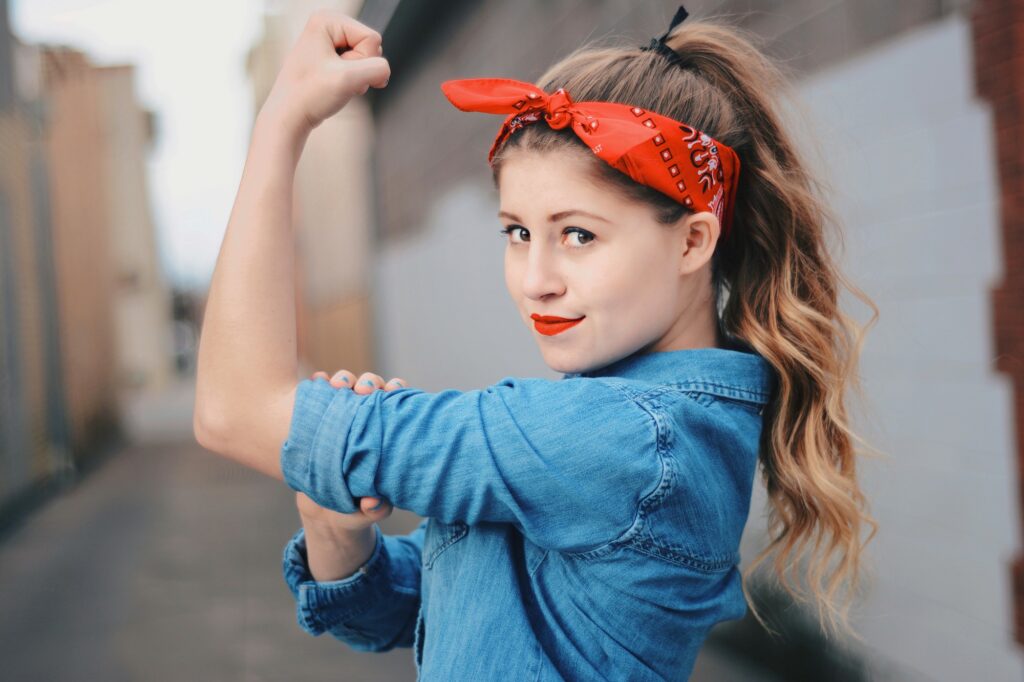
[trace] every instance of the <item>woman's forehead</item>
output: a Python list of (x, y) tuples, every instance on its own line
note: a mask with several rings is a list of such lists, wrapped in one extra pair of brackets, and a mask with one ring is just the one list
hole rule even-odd
[(598, 215), (611, 220), (612, 215), (621, 212), (626, 206), (627, 202), (602, 184), (584, 162), (554, 154), (524, 154), (510, 158), (502, 167), (498, 185), (502, 211), (525, 218), (524, 213), (530, 213), (535, 217), (541, 214), (546, 219), (553, 214), (571, 211), (582, 211)]

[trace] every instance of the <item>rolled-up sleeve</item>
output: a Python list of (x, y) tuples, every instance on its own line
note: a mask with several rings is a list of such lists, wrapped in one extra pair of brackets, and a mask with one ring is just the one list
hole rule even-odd
[(621, 388), (596, 378), (581, 377), (558, 380), (508, 377), (487, 388), (468, 391), (448, 390), (432, 393), (410, 387), (361, 395), (347, 389), (335, 389), (325, 379), (303, 380), (298, 386), (289, 434), (280, 452), (285, 482), (323, 506), (346, 514), (356, 511), (360, 496), (383, 497), (399, 508), (447, 522), (510, 522), (540, 546), (566, 551), (585, 551), (617, 538), (633, 525), (641, 498), (657, 489), (665, 474), (653, 416)]
[(414, 626), (420, 604), (421, 558), (426, 519), (408, 535), (386, 535), (375, 525), (376, 543), (372, 555), (362, 567), (352, 575), (335, 581), (315, 581), (309, 570), (304, 530), (300, 529), (286, 544), (283, 555), (283, 571), (285, 580), (296, 602), (296, 615), (299, 626), (314, 637), (326, 632), (360, 651), (386, 651), (396, 647), (411, 647), (414, 640)]

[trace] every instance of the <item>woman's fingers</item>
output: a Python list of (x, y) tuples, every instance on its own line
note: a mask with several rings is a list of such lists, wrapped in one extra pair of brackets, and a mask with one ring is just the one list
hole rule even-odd
[(325, 371), (315, 371), (311, 377), (312, 380), (319, 378), (329, 381), (333, 387), (337, 388), (350, 387), (354, 385), (355, 376), (352, 372), (343, 369), (338, 371), (332, 376), (328, 375)]
[(337, 372), (330, 378), (330, 382), (333, 387), (340, 388), (352, 388), (355, 384), (355, 375), (348, 370), (342, 369)]
[(315, 11), (310, 18), (310, 25), (326, 31), (337, 53), (340, 49), (340, 58), (346, 62), (345, 68), (336, 70), (340, 87), (344, 90), (355, 88), (355, 92), (364, 93), (371, 86), (384, 88), (390, 76), (390, 67), (382, 52), (382, 37), (380, 33), (338, 10), (325, 8)]
[(334, 388), (351, 388), (361, 394), (367, 394), (379, 389), (389, 391), (407, 387), (407, 382), (399, 377), (392, 378), (385, 383), (381, 375), (371, 372), (365, 372), (357, 379), (355, 374), (348, 370), (343, 369), (338, 371), (332, 376), (323, 371), (318, 371), (313, 374), (312, 379), (322, 378), (329, 381)]
[(271, 127), (285, 133), (307, 133), (343, 108), (352, 97), (365, 93), (370, 87), (385, 88), (390, 76), (390, 66), (383, 54), (380, 33), (337, 10), (324, 8), (313, 12), (301, 34), (285, 57), (277, 77), (261, 109), (260, 118), (270, 118), (275, 121)]
[(340, 11), (328, 8), (320, 8), (311, 14), (309, 21), (317, 24), (326, 30), (336, 48), (350, 48), (367, 57), (377, 56), (377, 50), (383, 41), (380, 33), (366, 25)]
[(368, 394), (378, 389), (384, 389), (384, 380), (380, 375), (370, 372), (364, 372), (358, 379), (355, 385), (355, 392), (362, 394)]
[(382, 518), (390, 514), (392, 507), (387, 501), (380, 498), (372, 497), (363, 497), (360, 501), (360, 511), (376, 520), (376, 516)]

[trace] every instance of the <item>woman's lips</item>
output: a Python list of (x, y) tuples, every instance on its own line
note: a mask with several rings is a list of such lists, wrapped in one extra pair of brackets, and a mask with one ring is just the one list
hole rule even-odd
[(554, 316), (542, 316), (534, 314), (530, 316), (534, 321), (535, 328), (539, 333), (550, 336), (558, 334), (574, 326), (584, 319), (585, 316), (575, 319), (562, 318)]

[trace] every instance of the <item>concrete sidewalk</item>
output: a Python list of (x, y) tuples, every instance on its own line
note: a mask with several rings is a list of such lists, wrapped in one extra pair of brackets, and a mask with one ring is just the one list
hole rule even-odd
[[(114, 454), (15, 528), (0, 548), (0, 663), (4, 680), (191, 681), (414, 680), (415, 672), (410, 648), (379, 654), (355, 652), (329, 635), (313, 638), (296, 625), (294, 601), (280, 573), (282, 546), (300, 525), (292, 492), (280, 483), (206, 452), (193, 442), (191, 432), (191, 385), (185, 383), (164, 395), (133, 400), (127, 427), (135, 442)], [(709, 653), (701, 655), (693, 680), (755, 681), (761, 678)], [(416, 526), (418, 517), (398, 510), (382, 526), (387, 533), (406, 533)]]

